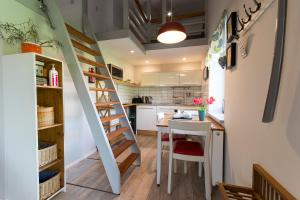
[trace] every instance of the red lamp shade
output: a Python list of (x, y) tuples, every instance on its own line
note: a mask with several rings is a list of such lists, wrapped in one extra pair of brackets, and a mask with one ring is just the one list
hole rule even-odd
[(172, 44), (180, 42), (186, 39), (187, 36), (186, 33), (185, 29), (183, 25), (177, 22), (167, 22), (167, 23), (163, 25), (160, 29), (158, 33), (157, 40), (162, 43), (168, 44)]

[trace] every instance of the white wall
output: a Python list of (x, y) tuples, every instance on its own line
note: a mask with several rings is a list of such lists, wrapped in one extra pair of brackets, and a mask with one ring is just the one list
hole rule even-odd
[[(268, 124), (262, 123), (262, 119), (269, 83), (272, 64), (272, 58), (274, 50), (274, 32), (276, 23), (277, 9), (277, 4), (274, 4), (251, 29), (248, 34), (250, 38), (249, 47), (249, 56), (243, 60), (238, 52), (237, 67), (231, 71), (226, 71), (225, 104), (226, 150), (225, 175), (225, 181), (227, 182), (249, 186), (251, 185), (251, 169), (253, 163), (259, 163), (286, 187), (286, 188), (300, 200), (300, 175), (299, 171), (300, 167), (300, 136), (299, 131), (300, 109), (300, 70), (299, 65), (300, 47), (300, 25), (297, 23), (300, 18), (300, 14), (298, 10), (300, 6), (300, 0), (288, 0), (288, 9), (285, 53), (280, 90), (274, 121)], [(221, 15), (223, 9), (226, 8), (230, 11), (242, 10), (244, 1), (234, 0), (218, 1), (220, 0), (209, 0), (208, 7), (210, 28), (209, 32), (212, 33)], [(253, 2), (248, 0), (245, 2), (249, 5)]]
[(2, 75), (2, 43), (0, 40), (0, 178), (0, 199), (4, 199), (4, 173), (5, 175), (4, 170), (4, 141), (3, 124), (4, 124), (3, 120), (2, 112), (1, 110), (3, 106), (3, 88), (2, 90), (3, 85), (2, 80), (3, 80)]
[[(65, 76), (64, 83), (64, 97), (65, 119), (65, 151), (66, 165), (70, 164), (77, 160), (82, 158), (92, 151), (95, 151), (95, 145), (86, 119), (80, 102), (71, 77), (68, 70), (67, 66), (65, 64), (64, 69)], [(1, 0), (0, 15), (1, 22), (14, 22), (19, 23), (29, 19), (30, 18), (38, 25), (40, 34), (42, 39), (46, 39), (53, 38), (54, 34), (48, 25), (47, 20), (39, 15), (28, 8), (19, 3), (14, 0)], [(62, 60), (64, 60), (63, 56), (60, 50), (47, 48), (49, 49), (44, 49), (44, 54)], [(12, 54), (19, 53), (19, 45), (11, 46), (4, 43), (3, 52), (5, 54)]]
[[(130, 79), (132, 83), (136, 81), (135, 78), (134, 73), (135, 75), (135, 67), (131, 64), (126, 61), (126, 60), (119, 58), (115, 56), (114, 55), (111, 51), (102, 47), (101, 50), (101, 52), (105, 61), (105, 63), (109, 64), (113, 64), (123, 69), (123, 80), (124, 80)], [(101, 46), (101, 41), (100, 43), (100, 48)]]
[(145, 72), (166, 72), (183, 71), (196, 70), (203, 69), (203, 62), (201, 61), (199, 62), (193, 62), (181, 63), (163, 64), (159, 64), (153, 65), (149, 64), (147, 65), (135, 66), (135, 80), (138, 84), (141, 80), (141, 74)]

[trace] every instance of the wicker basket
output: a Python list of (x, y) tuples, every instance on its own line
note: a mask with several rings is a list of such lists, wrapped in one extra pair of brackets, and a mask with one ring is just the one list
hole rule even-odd
[(45, 107), (39, 106), (37, 107), (38, 113), (38, 126), (39, 128), (47, 126), (50, 126), (54, 124), (54, 107)]
[(54, 144), (50, 146), (39, 150), (38, 152), (39, 158), (39, 165), (40, 167), (52, 162), (53, 161), (57, 159), (57, 146), (58, 145)]
[(48, 180), (44, 182), (39, 184), (40, 192), (40, 199), (42, 200), (46, 199), (57, 192), (60, 188), (60, 178), (61, 174), (59, 172), (58, 174)]

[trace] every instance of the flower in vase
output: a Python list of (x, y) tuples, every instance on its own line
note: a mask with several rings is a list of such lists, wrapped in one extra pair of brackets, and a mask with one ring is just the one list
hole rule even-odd
[(193, 101), (194, 105), (198, 106), (198, 110), (206, 110), (208, 106), (209, 105), (213, 104), (215, 100), (214, 97), (210, 97), (205, 100), (202, 98), (195, 98)]

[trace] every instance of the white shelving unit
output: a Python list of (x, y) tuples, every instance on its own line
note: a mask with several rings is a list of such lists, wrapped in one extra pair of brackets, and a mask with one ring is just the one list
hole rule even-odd
[[(62, 62), (58, 60), (41, 55), (31, 53), (21, 54), (3, 56), (3, 90), (4, 97), (3, 106), (4, 123), (5, 145), (5, 175), (5, 190), (7, 199), (23, 199), (40, 200), (39, 172), (45, 170), (53, 170), (60, 173), (60, 188), (49, 197), (49, 199), (61, 191), (65, 191), (64, 140), (63, 93), (63, 77)], [(59, 87), (36, 86), (36, 67), (37, 61), (45, 63), (44, 70), (50, 70), (50, 64), (54, 64), (59, 74)], [(39, 141), (45, 141), (57, 144), (58, 159), (42, 167), (39, 167), (38, 148)], [(53, 126), (42, 127), (38, 128), (37, 105), (54, 107), (55, 123)]]

